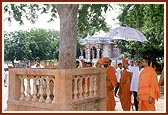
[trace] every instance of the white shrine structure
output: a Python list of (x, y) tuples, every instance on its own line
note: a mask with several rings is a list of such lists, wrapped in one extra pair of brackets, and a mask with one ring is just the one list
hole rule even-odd
[[(116, 49), (117, 49), (119, 48), (116, 48), (116, 43), (115, 45), (114, 40), (109, 39), (111, 38), (104, 37), (105, 35), (104, 36), (105, 32), (104, 34), (96, 34), (92, 36), (88, 36), (80, 41), (80, 42), (82, 46), (80, 49), (81, 55), (81, 57), (87, 61), (88, 62), (96, 62), (97, 60), (98, 59), (104, 57), (109, 57), (110, 59), (114, 57), (115, 57), (116, 53)], [(117, 50), (117, 54), (118, 53), (120, 52)]]

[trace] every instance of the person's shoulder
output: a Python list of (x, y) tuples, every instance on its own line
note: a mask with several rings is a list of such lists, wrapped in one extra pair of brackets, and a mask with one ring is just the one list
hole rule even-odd
[(110, 68), (115, 69), (115, 67), (113, 66), (109, 66)]
[(116, 71), (116, 70), (113, 66), (109, 66), (108, 69), (108, 70), (112, 71)]
[(141, 72), (150, 73), (156, 73), (156, 72), (154, 68), (150, 66), (147, 66), (146, 68), (145, 66)]
[(152, 67), (150, 66), (146, 66), (148, 67), (143, 68), (149, 71), (154, 71), (156, 70)]

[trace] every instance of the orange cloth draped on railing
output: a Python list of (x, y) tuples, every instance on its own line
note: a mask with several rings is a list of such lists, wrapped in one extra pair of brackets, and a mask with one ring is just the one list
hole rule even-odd
[(132, 77), (131, 73), (129, 72), (125, 69), (121, 72), (120, 85), (118, 95), (119, 96), (122, 108), (124, 111), (130, 111), (131, 105), (131, 96), (130, 85)]
[[(138, 91), (138, 98), (139, 102), (138, 109), (140, 111), (154, 111), (155, 109), (155, 105), (154, 107), (155, 101), (156, 98), (157, 100), (160, 96), (159, 86), (158, 84), (157, 75), (155, 71), (152, 67), (148, 66), (149, 67), (145, 67), (143, 71), (141, 73), (139, 78)], [(148, 99), (150, 97), (154, 98), (153, 99), (153, 103), (151, 104), (149, 104)]]
[(107, 111), (114, 111), (116, 103), (115, 102), (114, 96), (113, 91), (114, 93), (114, 88), (116, 87), (117, 83), (116, 74), (115, 76), (115, 71), (114, 67), (109, 66), (109, 68), (108, 66), (106, 70), (107, 80), (107, 97), (108, 95), (107, 104)]

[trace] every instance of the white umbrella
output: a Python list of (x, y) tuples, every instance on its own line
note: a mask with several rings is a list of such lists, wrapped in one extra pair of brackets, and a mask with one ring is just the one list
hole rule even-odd
[(139, 31), (136, 29), (128, 27), (119, 27), (115, 28), (111, 30), (104, 36), (109, 37), (112, 39), (122, 39), (128, 41), (137, 41), (141, 42), (148, 41), (144, 35)]

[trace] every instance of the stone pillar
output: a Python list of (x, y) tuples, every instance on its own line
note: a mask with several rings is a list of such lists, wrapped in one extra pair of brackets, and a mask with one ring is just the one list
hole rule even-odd
[(90, 49), (88, 47), (87, 52), (87, 61), (90, 61)]
[(87, 43), (86, 45), (85, 52), (85, 57), (86, 55), (85, 59), (86, 57), (86, 61), (90, 61), (90, 44)]
[(100, 57), (100, 44), (97, 44), (96, 46), (97, 54), (96, 58), (99, 59)]
[(100, 50), (101, 49), (97, 48), (97, 59), (101, 58), (100, 57)]

